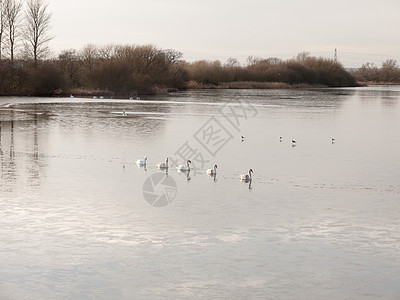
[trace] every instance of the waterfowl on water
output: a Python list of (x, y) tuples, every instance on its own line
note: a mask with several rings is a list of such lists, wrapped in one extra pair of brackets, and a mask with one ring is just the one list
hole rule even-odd
[(142, 166), (147, 164), (147, 156), (145, 156), (143, 160), (141, 159), (136, 160), (136, 164), (139, 165), (141, 165)]
[(160, 162), (157, 164), (157, 168), (160, 169), (168, 169), (168, 158), (166, 158), (165, 164), (164, 162)]
[(252, 181), (252, 176), (253, 170), (251, 169), (250, 168), (248, 174), (241, 174), (239, 177), (241, 181), (243, 181), (247, 182)]
[(191, 160), (187, 160), (187, 164), (185, 165), (180, 165), (177, 167), (175, 168), (179, 171), (190, 171), (190, 167), (189, 165), (191, 162)]
[(206, 172), (208, 175), (215, 175), (217, 174), (217, 170), (216, 169), (218, 168), (216, 164), (213, 166), (213, 169), (207, 169)]

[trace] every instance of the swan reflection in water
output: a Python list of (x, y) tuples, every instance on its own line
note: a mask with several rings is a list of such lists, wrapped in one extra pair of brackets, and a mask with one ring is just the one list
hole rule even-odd
[(168, 177), (169, 172), (168, 174), (168, 168), (163, 169), (159, 168), (158, 169), (159, 171), (164, 172), (166, 177)]

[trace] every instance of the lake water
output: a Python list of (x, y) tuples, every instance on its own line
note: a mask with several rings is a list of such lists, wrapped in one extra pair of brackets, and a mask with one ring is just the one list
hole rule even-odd
[[(384, 299), (400, 299), (400, 87), (366, 87), (349, 89), (192, 91), (161, 97), (150, 97), (137, 100), (116, 100), (65, 98), (0, 98), (0, 175), (0, 299)], [(182, 162), (192, 159), (192, 169), (189, 174), (177, 172), (173, 164)], [(239, 181), (238, 175), (254, 169), (252, 184)], [(158, 170), (155, 165), (168, 157), (170, 165), (168, 172)], [(219, 166), (216, 178), (204, 174), (215, 163)], [(135, 160), (148, 156), (147, 167), (136, 166)]]

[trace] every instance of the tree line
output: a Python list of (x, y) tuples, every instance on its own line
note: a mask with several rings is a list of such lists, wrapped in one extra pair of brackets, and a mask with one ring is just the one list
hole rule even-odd
[[(65, 50), (56, 56), (50, 54), (49, 43), (53, 37), (49, 34), (51, 14), (48, 10), (48, 4), (42, 0), (0, 0), (0, 95), (61, 95), (76, 94), (87, 95), (100, 94), (106, 96), (130, 97), (139, 94), (153, 94), (195, 87), (199, 88), (222, 87), (253, 87), (262, 88), (274, 86), (319, 85), (332, 87), (353, 86), (357, 85), (357, 80), (362, 81), (385, 80), (393, 82), (399, 81), (397, 62), (389, 59), (380, 71), (371, 64), (364, 65), (358, 72), (349, 74), (340, 63), (332, 59), (310, 56), (309, 52), (303, 52), (291, 59), (248, 57), (244, 67), (234, 58), (229, 58), (226, 62), (201, 60), (193, 62), (184, 62), (182, 53), (173, 49), (162, 49), (153, 45), (111, 45), (99, 46), (90, 44), (79, 50), (71, 49)], [(272, 85), (268, 83), (276, 83), (279, 85)]]
[(396, 60), (392, 59), (387, 59), (382, 63), (381, 68), (372, 63), (367, 63), (363, 64), (361, 68), (352, 71), (351, 73), (359, 82), (368, 83), (392, 83), (396, 84), (400, 83), (400, 68)]
[(332, 59), (310, 56), (309, 52), (301, 52), (294, 58), (285, 61), (281, 59), (272, 57), (266, 59), (252, 56), (248, 57), (246, 66), (242, 67), (236, 59), (231, 58), (223, 65), (218, 61), (211, 62), (203, 61), (198, 61), (187, 65), (190, 79), (197, 82), (217, 85), (226, 82), (245, 82), (284, 83), (290, 85), (300, 85), (304, 84), (313, 85), (320, 85), (332, 87), (351, 86), (357, 85), (356, 81), (344, 68), (340, 63)]
[[(90, 44), (79, 51), (72, 49), (62, 51), (56, 58), (38, 59), (36, 62), (28, 58), (21, 58), (12, 63), (11, 59), (3, 59), (0, 63), (0, 94), (6, 95), (66, 95), (70, 94), (91, 95), (99, 94), (107, 96), (131, 97), (140, 94), (154, 94), (185, 89), (189, 87), (202, 88), (213, 88), (224, 87), (228, 83), (238, 83), (229, 87), (241, 88), (254, 87), (261, 88), (276, 87), (267, 83), (277, 83), (289, 86), (300, 85), (320, 85), (333, 87), (350, 86), (358, 85), (355, 78), (346, 71), (341, 64), (331, 59), (311, 56), (307, 53), (301, 53), (295, 58), (284, 61), (277, 58), (266, 58), (248, 57), (246, 66), (241, 66), (237, 60), (233, 58), (228, 59), (224, 64), (219, 61), (208, 61), (204, 60), (189, 62), (182, 60), (182, 53), (173, 49), (162, 49), (152, 45), (108, 45), (100, 47)], [(259, 83), (254, 85), (248, 83)]]

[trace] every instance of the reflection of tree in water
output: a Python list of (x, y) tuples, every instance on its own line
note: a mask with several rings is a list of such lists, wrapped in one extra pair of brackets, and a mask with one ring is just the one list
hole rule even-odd
[[(35, 108), (31, 114), (24, 116), (22, 121), (20, 115), (17, 116), (14, 110), (4, 111), (0, 119), (5, 119), (8, 121), (0, 121), (0, 136), (1, 174), (2, 184), (6, 185), (8, 189), (12, 189), (15, 185), (24, 186), (40, 186), (42, 173), (45, 166), (44, 161), (40, 158), (38, 128), (38, 114)], [(19, 119), (17, 122), (15, 119)]]
[(30, 167), (28, 173), (28, 181), (29, 185), (34, 186), (40, 186), (40, 179), (41, 181), (40, 172), (40, 166), (39, 155), (38, 136), (38, 132), (37, 128), (38, 116), (36, 113), (34, 116), (34, 122), (33, 143), (33, 150), (32, 161), (29, 163)]
[(400, 97), (400, 90), (392, 90), (386, 89), (382, 88), (384, 89), (370, 89), (360, 90), (357, 95), (357, 97), (358, 95), (362, 101), (364, 99), (370, 102), (372, 98), (373, 101), (381, 101), (381, 102), (384, 106), (393, 107), (397, 105), (398, 105)]
[[(10, 183), (15, 183), (17, 179), (15, 159), (14, 142), (14, 121), (6, 122), (0, 120), (0, 129), (1, 127), (0, 136), (0, 142), (1, 164), (1, 177), (5, 182)], [(7, 130), (9, 133), (9, 145), (5, 145), (6, 141), (4, 139), (7, 134)]]
[(394, 107), (398, 105), (400, 98), (400, 91), (392, 91), (386, 90), (388, 91), (382, 91), (381, 96), (383, 106), (384, 105), (390, 107)]
[[(173, 106), (170, 104), (138, 103), (132, 102), (126, 102), (122, 103), (114, 102), (104, 103), (100, 102), (88, 103), (71, 103), (39, 104), (39, 109), (45, 113), (39, 117), (39, 121), (46, 117), (50, 120), (55, 117), (59, 129), (64, 131), (81, 130), (87, 136), (95, 135), (101, 133), (109, 135), (113, 137), (118, 136), (124, 136), (133, 132), (140, 136), (142, 135), (148, 137), (149, 132), (154, 136), (161, 135), (164, 131), (170, 114)], [(25, 105), (24, 108), (32, 109), (33, 105)], [(125, 117), (122, 113), (125, 108), (127, 114)]]

